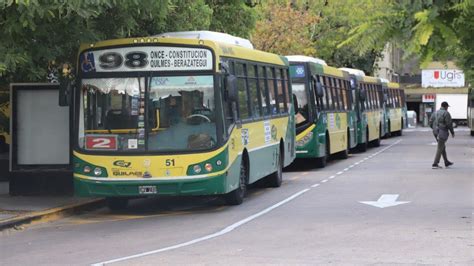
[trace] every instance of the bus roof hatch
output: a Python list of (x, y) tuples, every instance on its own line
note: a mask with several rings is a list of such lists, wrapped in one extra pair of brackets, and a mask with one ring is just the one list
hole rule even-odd
[(209, 40), (224, 43), (235, 45), (251, 49), (254, 49), (253, 44), (249, 40), (224, 33), (208, 31), (184, 31), (180, 32), (173, 32), (161, 33), (152, 37), (176, 38), (192, 39), (205, 40)]

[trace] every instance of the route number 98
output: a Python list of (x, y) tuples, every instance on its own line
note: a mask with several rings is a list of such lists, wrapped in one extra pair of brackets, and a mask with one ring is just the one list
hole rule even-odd
[(145, 68), (148, 64), (148, 54), (144, 52), (136, 51), (134, 52), (130, 52), (125, 55), (125, 59), (120, 53), (114, 52), (107, 52), (103, 54), (99, 57), (100, 67), (106, 70), (111, 70), (116, 69), (120, 67), (124, 64), (127, 67), (133, 69)]

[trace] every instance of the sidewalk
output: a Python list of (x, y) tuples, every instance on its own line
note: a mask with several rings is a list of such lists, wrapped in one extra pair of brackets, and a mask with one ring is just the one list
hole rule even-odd
[(97, 208), (105, 205), (104, 199), (100, 198), (82, 198), (67, 196), (9, 196), (9, 183), (5, 181), (0, 181), (0, 231), (5, 229), (18, 228), (22, 225), (35, 221), (44, 220), (53, 217), (63, 217), (88, 209)]

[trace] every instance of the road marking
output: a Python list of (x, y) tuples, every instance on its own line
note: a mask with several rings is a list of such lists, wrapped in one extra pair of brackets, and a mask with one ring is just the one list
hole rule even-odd
[(93, 264), (91, 266), (99, 266), (132, 259), (150, 255), (159, 253), (188, 246), (210, 239), (229, 233), (235, 229), (263, 215), (284, 204), (289, 202), (294, 199), (309, 191), (311, 189), (306, 188), (279, 202), (257, 213), (235, 223), (215, 233), (199, 238), (175, 245), (159, 249), (146, 252), (124, 257), (106, 261)]
[(330, 176), (329, 179), (332, 179), (336, 177), (333, 175), (334, 176)]
[(321, 181), (321, 183), (325, 183), (329, 180), (327, 179), (325, 179)]
[(403, 204), (409, 203), (411, 201), (395, 201), (399, 198), (399, 194), (382, 194), (378, 200), (376, 201), (359, 201), (360, 203), (370, 205), (375, 207), (382, 208), (391, 207)]
[(302, 176), (309, 174), (309, 172), (305, 172), (301, 174), (304, 175)]
[[(304, 189), (281, 201), (259, 212), (244, 219), (234, 223), (219, 231), (215, 233), (211, 234), (182, 243), (154, 250), (120, 258), (110, 260), (93, 264), (91, 266), (100, 266), (113, 263), (132, 259), (146, 256), (163, 252), (180, 248), (188, 246), (204, 241), (221, 236), (227, 234), (231, 232), (235, 229), (246, 224), (251, 221), (281, 206), (291, 201), (314, 188), (320, 186), (320, 184), (315, 184), (308, 188)], [(399, 140), (381, 151), (384, 151), (393, 146), (399, 143), (402, 140)], [(337, 176), (343, 173), (342, 171), (336, 173)], [(408, 202), (396, 202), (399, 204), (403, 204)], [(329, 180), (326, 179), (320, 182), (326, 182)], [(368, 159), (368, 158), (362, 160), (361, 162)], [(297, 178), (300, 176), (296, 176), (293, 178)], [(361, 202), (367, 204), (369, 203)]]
[(348, 168), (344, 168), (343, 171), (348, 171), (350, 169)]

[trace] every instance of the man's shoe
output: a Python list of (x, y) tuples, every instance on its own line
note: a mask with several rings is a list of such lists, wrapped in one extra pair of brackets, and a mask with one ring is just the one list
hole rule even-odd
[(445, 163), (445, 167), (448, 167), (454, 164), (455, 163), (449, 161)]
[(432, 167), (432, 169), (442, 169), (442, 167), (437, 164), (433, 164)]

